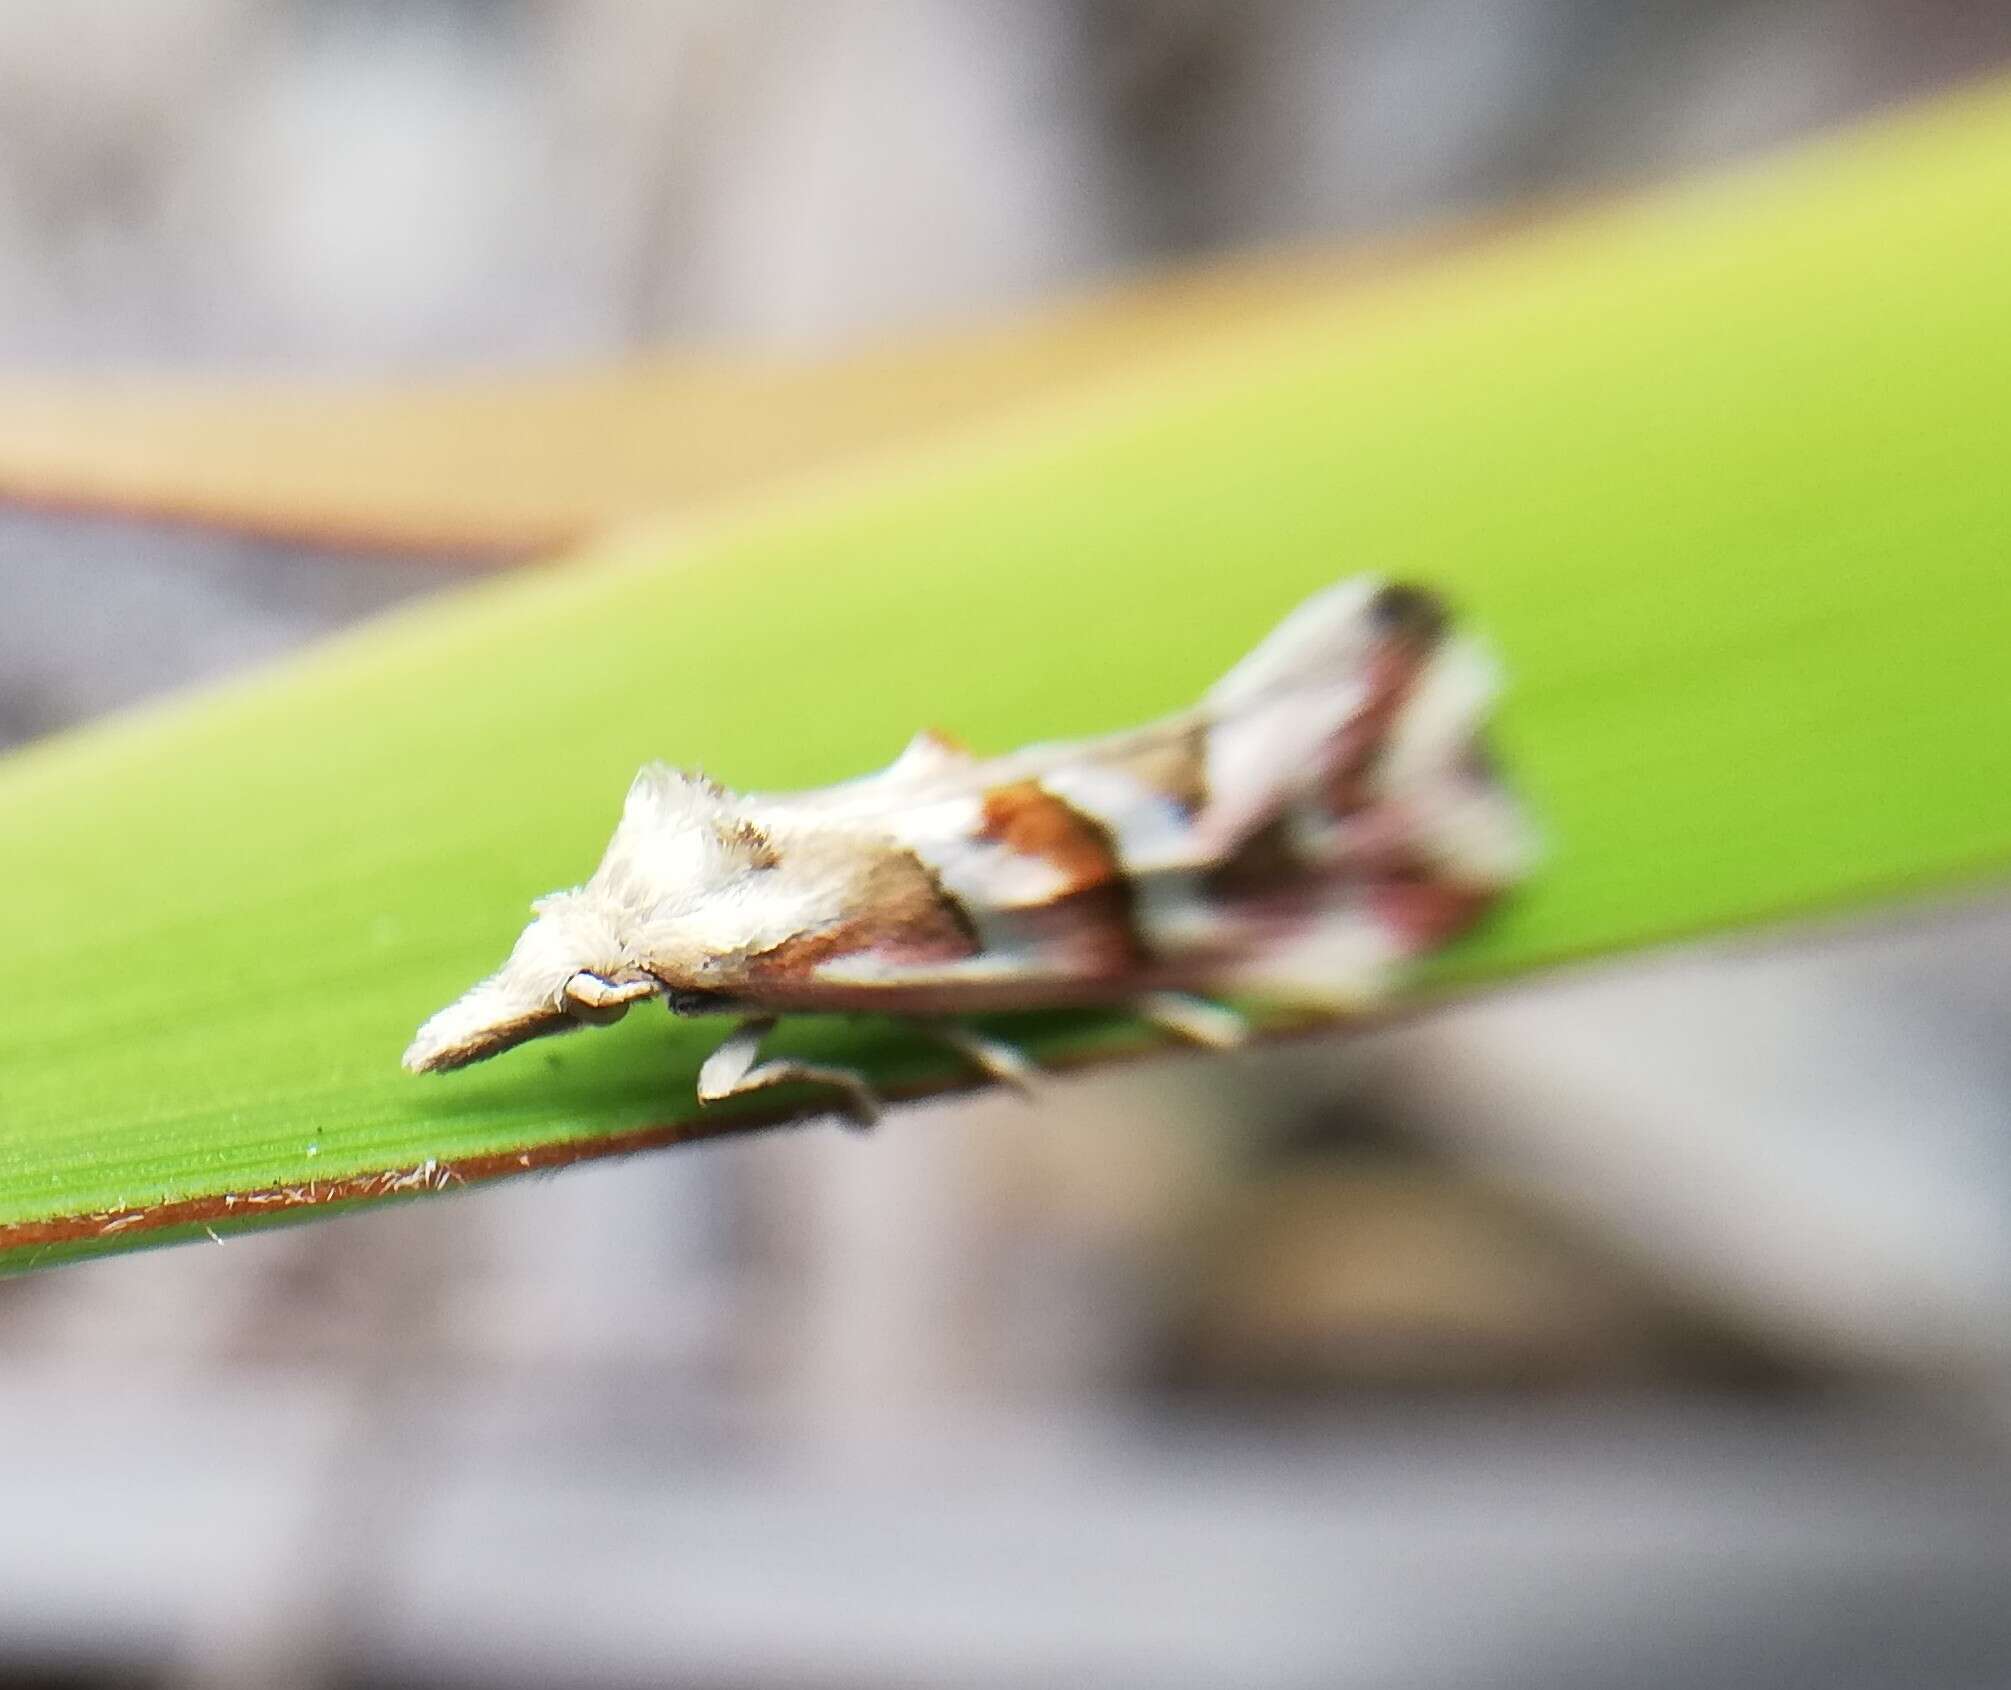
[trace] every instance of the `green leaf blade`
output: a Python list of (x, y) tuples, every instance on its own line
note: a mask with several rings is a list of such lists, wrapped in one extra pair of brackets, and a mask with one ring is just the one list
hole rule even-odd
[[(1244, 339), (892, 474), (688, 536), (635, 536), (586, 560), (401, 613), (278, 673), (32, 750), (0, 770), (0, 876), (20, 893), (0, 968), (12, 1010), (0, 1027), (0, 1265), (142, 1242), (158, 1227), (200, 1227), (176, 1204), (276, 1215), (272, 1191), (348, 1201), (696, 1132), (690, 1080), (718, 1028), (646, 1016), (435, 1081), (403, 1075), (396, 1059), (415, 1022), (500, 958), (532, 897), (591, 868), (635, 766), (659, 755), (753, 789), (817, 784), (883, 763), (918, 725), (946, 726), (986, 749), (1121, 726), (1185, 702), (1305, 592), (1365, 567), (1438, 585), (1503, 653), (1512, 681), (1500, 743), (1551, 844), (1542, 872), (1510, 909), (1428, 972), (1440, 988), (1759, 921), (1966, 883), (2011, 863), (2011, 482), (2002, 465), (2011, 430), (2011, 97), (1995, 91), (1797, 157), (1456, 258), (1403, 290), (1292, 314)], [(890, 1027), (807, 1022), (790, 1037), (920, 1087), (955, 1080), (955, 1069)], [(1041, 1055), (1084, 1055), (1136, 1043), (1126, 1028), (1063, 1019), (1033, 1041)]]

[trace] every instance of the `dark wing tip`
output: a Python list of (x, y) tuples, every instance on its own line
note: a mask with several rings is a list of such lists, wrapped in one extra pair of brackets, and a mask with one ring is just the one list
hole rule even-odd
[(1434, 643), (1444, 631), (1449, 621), (1449, 612), (1443, 601), (1430, 589), (1407, 583), (1392, 583), (1379, 590), (1368, 606), (1368, 615), (1378, 631), (1389, 637), (1409, 640), (1424, 645)]

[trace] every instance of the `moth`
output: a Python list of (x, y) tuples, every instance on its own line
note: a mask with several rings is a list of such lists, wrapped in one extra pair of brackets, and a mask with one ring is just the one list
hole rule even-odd
[(637, 1002), (660, 996), (673, 1013), (741, 1018), (699, 1071), (702, 1103), (795, 1081), (831, 1086), (855, 1121), (871, 1123), (882, 1101), (860, 1072), (759, 1055), (762, 1038), (788, 1012), (869, 1013), (912, 1019), (1000, 1081), (1025, 1086), (1033, 1065), (1016, 1047), (960, 1023), (958, 1016), (1048, 1006), (1120, 1005), (1193, 1042), (1223, 1047), (1241, 1039), (1245, 1023), (1215, 999), (1231, 995), (1346, 1012), (1382, 1002), (1405, 963), (1463, 931), (1523, 875), (1532, 853), (1528, 829), (1483, 748), (1498, 673), (1479, 642), (1454, 631), (1437, 597), (1416, 587), (1357, 577), (1306, 601), (1191, 709), (1137, 730), (979, 759), (938, 733), (922, 732), (888, 768), (824, 790), (738, 796), (705, 778), (652, 763), (637, 774), (602, 862), (583, 886), (542, 897), (504, 966), (423, 1024), (403, 1059), (411, 1071), (456, 1069), (541, 1035), (615, 1021)]

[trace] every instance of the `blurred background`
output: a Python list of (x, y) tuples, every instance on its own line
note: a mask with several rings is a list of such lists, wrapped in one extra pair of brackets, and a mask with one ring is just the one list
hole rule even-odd
[[(1359, 1038), (1068, 1082), (1037, 1110), (995, 1099), (907, 1110), (867, 1141), (822, 1128), (568, 1173), (421, 1207), (0, 1282), (0, 1686), (582, 1685), (1949, 1686), (2011, 1685), (2011, 1039), (2011, 905), (2000, 900), (1589, 971)], [(907, 329), (1006, 315), (1165, 267), (1274, 247), (1338, 248), (1606, 195), (1748, 153), (2011, 62), (2011, 11), (1991, 0), (1259, 0), (830, 0), (811, 8), (764, 0), (54, 0), (0, 9), (0, 379), (116, 370), (372, 378), (613, 358), (666, 344), (810, 360)], [(313, 550), (165, 525), (0, 506), (0, 741), (17, 742), (257, 662), (408, 595), (451, 589), (473, 566)]]

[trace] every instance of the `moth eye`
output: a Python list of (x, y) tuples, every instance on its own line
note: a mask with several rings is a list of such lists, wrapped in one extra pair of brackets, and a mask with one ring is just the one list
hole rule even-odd
[(574, 1019), (593, 1025), (607, 1025), (619, 1020), (632, 1002), (648, 996), (656, 989), (654, 982), (644, 981), (616, 984), (588, 971), (581, 971), (568, 979), (563, 990), (563, 1006)]

